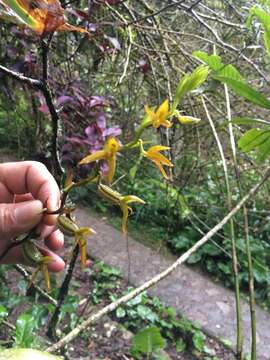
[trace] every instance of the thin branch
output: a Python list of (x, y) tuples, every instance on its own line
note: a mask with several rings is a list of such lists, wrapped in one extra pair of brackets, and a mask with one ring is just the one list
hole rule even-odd
[(0, 66), (0, 71), (16, 80), (17, 80), (37, 89), (41, 90), (42, 86), (42, 82), (36, 79), (35, 79), (28, 77), (27, 77), (22, 74), (9, 69), (1, 65)]
[[(33, 283), (32, 282), (32, 287), (44, 298), (50, 303), (55, 306), (57, 305), (57, 301), (53, 298), (50, 295), (37, 285)], [(24, 277), (27, 282), (29, 282), (31, 278), (31, 275), (27, 272), (23, 266), (19, 265), (13, 265), (14, 269), (18, 272)]]
[[(1, 65), (0, 66), (0, 71), (13, 78), (14, 79), (24, 83), (32, 87), (40, 90), (43, 94), (51, 116), (52, 122), (53, 131), (52, 148), (52, 153), (54, 160), (54, 167), (56, 174), (54, 174), (60, 182), (60, 178), (63, 173), (63, 170), (60, 163), (58, 151), (58, 141), (59, 123), (60, 119), (54, 105), (52, 95), (49, 86), (46, 81), (42, 81), (28, 77), (27, 77), (22, 74), (9, 69)], [(42, 70), (45, 71), (45, 69)]]
[(129, 26), (143, 21), (154, 17), (167, 10), (170, 8), (174, 7), (181, 4), (185, 2), (185, 0), (181, 0), (170, 4), (157, 11), (152, 13), (153, 14), (147, 15), (145, 16), (135, 20), (131, 21), (126, 24), (126, 26)]
[[(245, 238), (246, 252), (248, 264), (249, 290), (249, 301), (251, 324), (251, 359), (256, 360), (256, 344), (257, 340), (256, 327), (256, 314), (255, 303), (254, 282), (253, 271), (252, 256), (250, 247), (249, 230), (248, 215), (247, 208), (244, 204), (243, 208), (244, 228)], [(227, 110), (228, 125), (229, 129), (231, 146), (232, 147), (233, 159), (234, 167), (240, 195), (242, 194), (242, 186), (241, 175), (239, 171), (236, 156), (236, 149), (235, 142), (231, 120), (232, 119), (229, 93), (227, 85), (224, 85)]]
[(270, 85), (270, 81), (266, 76), (260, 69), (257, 64), (256, 64), (241, 51), (233, 46), (223, 41), (222, 40), (219, 36), (215, 29), (212, 28), (208, 23), (204, 21), (198, 13), (194, 10), (189, 11), (189, 7), (187, 5), (183, 4), (178, 4), (174, 2), (178, 7), (185, 11), (188, 15), (192, 17), (204, 27), (210, 31), (213, 35), (215, 38), (217, 43), (223, 46), (224, 48), (236, 53), (254, 68), (259, 75), (265, 80), (268, 85)]
[(60, 289), (56, 307), (54, 312), (49, 323), (48, 328), (47, 335), (50, 339), (54, 340), (56, 337), (56, 327), (59, 321), (59, 319), (61, 312), (61, 307), (68, 293), (69, 289), (69, 285), (72, 278), (73, 272), (78, 255), (79, 251), (79, 247), (77, 244), (73, 251), (72, 255), (72, 259), (71, 259), (68, 267), (67, 272)]
[(47, 351), (54, 352), (60, 349), (73, 340), (83, 331), (87, 329), (92, 324), (105, 315), (115, 310), (120, 305), (129, 301), (137, 296), (144, 291), (155, 285), (163, 279), (170, 275), (172, 272), (182, 264), (194, 253), (219, 231), (241, 208), (249, 199), (255, 195), (263, 184), (267, 181), (270, 176), (270, 165), (266, 171), (263, 177), (242, 199), (227, 215), (193, 246), (183, 254), (169, 267), (151, 279), (129, 293), (101, 309), (96, 313), (91, 316), (79, 325), (55, 344), (47, 348)]
[[(237, 252), (235, 234), (235, 230), (234, 221), (232, 217), (230, 220), (230, 234), (231, 240), (232, 262), (232, 266), (234, 278), (235, 297), (236, 305), (237, 331), (237, 359), (241, 360), (243, 357), (243, 332), (241, 312), (240, 297), (239, 277), (238, 268)], [(222, 162), (223, 168), (226, 187), (227, 197), (227, 204), (229, 211), (232, 209), (232, 197), (230, 184), (229, 182), (228, 169), (223, 149), (217, 132), (214, 124), (207, 107), (203, 97), (202, 96), (202, 101), (204, 109), (212, 130), (215, 139), (217, 144)]]

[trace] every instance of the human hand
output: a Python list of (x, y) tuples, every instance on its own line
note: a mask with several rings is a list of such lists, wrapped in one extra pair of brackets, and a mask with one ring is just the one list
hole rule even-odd
[[(55, 230), (56, 219), (56, 215), (43, 215), (43, 208), (53, 211), (59, 207), (60, 197), (60, 192), (56, 182), (45, 166), (41, 163), (33, 161), (25, 161), (21, 162), (5, 163), (0, 164), (0, 256), (11, 243), (12, 239), (22, 234), (27, 233), (32, 229), (37, 226), (37, 230), (45, 240), (48, 250), (41, 250), (43, 254), (52, 258), (48, 266), (49, 270), (55, 272), (63, 270), (65, 263), (54, 251), (59, 249), (63, 246), (64, 240), (63, 235), (59, 230)], [(16, 246), (11, 248), (1, 262), (3, 264), (23, 263), (27, 265), (22, 252), (21, 246)]]

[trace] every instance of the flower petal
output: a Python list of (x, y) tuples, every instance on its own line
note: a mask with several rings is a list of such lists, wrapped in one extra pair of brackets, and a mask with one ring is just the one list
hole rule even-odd
[(163, 167), (160, 162), (154, 159), (151, 159), (156, 165), (164, 177), (165, 179), (169, 179), (169, 178)]
[(126, 236), (127, 232), (127, 227), (129, 211), (130, 208), (128, 207), (126, 203), (122, 202), (124, 203), (120, 203), (120, 206), (123, 214), (122, 221), (122, 231)]
[(157, 161), (163, 164), (164, 165), (171, 167), (173, 167), (173, 164), (163, 155), (159, 153), (155, 154), (152, 154), (151, 157), (149, 155), (149, 159), (153, 161)]
[(123, 196), (121, 200), (122, 201), (126, 203), (127, 204), (134, 202), (139, 202), (137, 203), (145, 204), (145, 201), (134, 195), (125, 195), (127, 196)]
[(110, 137), (106, 142), (104, 146), (104, 151), (108, 152), (107, 153), (108, 158), (109, 157), (115, 154), (116, 154), (117, 151), (119, 151), (120, 145), (117, 139), (113, 137)]
[(169, 108), (169, 102), (167, 98), (159, 107), (157, 111), (156, 112), (156, 116), (159, 118), (163, 119), (167, 117), (168, 116)]
[(147, 105), (145, 105), (145, 108), (144, 106), (146, 114), (150, 117), (152, 121), (156, 118), (156, 115), (154, 111)]
[(153, 145), (155, 146), (151, 146), (148, 150), (147, 152), (157, 152), (165, 150), (169, 150), (171, 148), (167, 146), (157, 145)]
[(87, 156), (80, 161), (79, 164), (87, 164), (98, 160), (105, 159), (106, 159), (107, 153), (105, 150), (100, 150), (96, 152)]
[(191, 116), (183, 116), (179, 115), (178, 117), (177, 115), (177, 119), (181, 124), (186, 125), (190, 125), (199, 123), (201, 120), (200, 118), (196, 118)]
[(115, 155), (111, 156), (111, 157), (107, 159), (108, 169), (109, 167), (107, 174), (106, 173), (105, 177), (110, 185), (112, 181), (115, 173), (116, 163), (116, 155)]

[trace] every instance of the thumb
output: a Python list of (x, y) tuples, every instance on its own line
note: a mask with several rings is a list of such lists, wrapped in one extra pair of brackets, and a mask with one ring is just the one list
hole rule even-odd
[(40, 200), (33, 200), (20, 203), (12, 204), (0, 204), (0, 238), (5, 239), (10, 239), (26, 232), (27, 232), (37, 225), (41, 221), (43, 206)]

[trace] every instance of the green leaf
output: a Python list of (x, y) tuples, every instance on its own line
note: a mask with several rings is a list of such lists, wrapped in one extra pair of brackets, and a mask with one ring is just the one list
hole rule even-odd
[(136, 163), (134, 166), (130, 168), (129, 173), (130, 179), (133, 180), (135, 179), (138, 168), (138, 166)]
[(166, 343), (162, 336), (161, 337), (160, 331), (157, 327), (153, 326), (149, 327), (142, 330), (133, 337), (132, 342), (133, 340), (133, 345), (132, 347), (133, 351), (138, 352), (149, 355), (156, 351), (157, 351), (164, 348)]
[[(257, 91), (247, 84), (245, 80), (235, 67), (232, 64), (226, 65), (223, 64), (220, 57), (217, 55), (209, 55), (206, 53), (199, 51), (193, 52), (193, 56), (197, 58), (209, 66), (214, 72), (213, 77), (221, 82), (226, 84), (239, 95), (243, 97), (247, 100), (254, 104), (264, 108), (270, 109), (270, 101)], [(269, 32), (270, 30), (270, 24), (269, 26)]]
[(213, 70), (216, 71), (220, 70), (224, 65), (221, 60), (221, 57), (217, 55), (209, 55), (205, 52), (201, 51), (196, 51), (191, 54), (194, 56), (194, 57), (200, 60), (207, 65)]
[(186, 345), (185, 341), (181, 338), (177, 340), (176, 343), (176, 351), (179, 353), (184, 351), (186, 347)]
[(237, 117), (232, 120), (231, 123), (237, 125), (266, 125), (270, 126), (270, 122), (266, 121), (267, 120), (253, 118), (243, 117)]
[(231, 269), (230, 265), (226, 263), (227, 264), (221, 263), (223, 262), (218, 262), (218, 268), (224, 273), (228, 275), (232, 274), (231, 273)]
[(239, 95), (243, 97), (250, 102), (263, 108), (270, 109), (270, 101), (267, 99), (257, 91), (244, 82), (229, 77), (216, 75), (215, 78), (223, 83), (227, 84), (227, 85)]
[(15, 334), (15, 338), (16, 346), (19, 347), (32, 347), (35, 341), (35, 335), (33, 334), (34, 326), (35, 328), (35, 323), (34, 319), (31, 315), (27, 314), (22, 314), (17, 318), (16, 325)]
[(132, 306), (140, 304), (142, 302), (142, 298), (144, 294), (145, 293), (142, 293), (140, 294), (126, 303), (126, 305), (131, 307)]
[(209, 69), (208, 66), (202, 65), (198, 67), (189, 75), (190, 74), (188, 74), (183, 77), (180, 81), (177, 87), (175, 96), (171, 111), (173, 112), (175, 110), (182, 99), (187, 93), (197, 88), (206, 80), (209, 73)]
[(1, 360), (26, 360), (30, 359), (37, 360), (63, 360), (62, 358), (48, 353), (32, 349), (7, 349), (5, 350), (1, 350), (0, 359)]
[(244, 82), (245, 80), (234, 66), (230, 64), (226, 65), (221, 61), (221, 57), (217, 55), (208, 55), (207, 53), (200, 51), (195, 51), (194, 53), (193, 51), (193, 56), (205, 63), (205, 64), (209, 66), (210, 69), (214, 71), (216, 76), (217, 75), (227, 77)]
[[(228, 64), (221, 68), (216, 74), (220, 77), (230, 78), (230, 79), (239, 81), (245, 83), (245, 80), (234, 66), (230, 64)], [(214, 77), (215, 78), (217, 78), (215, 74)]]
[(206, 243), (202, 249), (204, 254), (206, 254), (212, 256), (216, 256), (220, 254), (221, 252), (220, 248), (219, 248), (213, 243), (207, 243), (207, 245)]
[(8, 316), (8, 312), (7, 308), (2, 305), (0, 305), (0, 325), (2, 321)]
[(238, 142), (238, 146), (239, 146), (241, 150), (247, 152), (262, 144), (270, 135), (270, 131), (269, 130), (265, 130), (254, 128), (249, 130), (242, 136)]
[(120, 307), (119, 306), (116, 310), (116, 317), (118, 318), (122, 318), (126, 316), (126, 312), (124, 308)]
[(193, 344), (197, 351), (202, 352), (204, 350), (205, 342), (205, 335), (200, 331), (196, 331), (193, 336), (192, 339)]
[[(16, 18), (30, 27), (35, 29), (37, 25), (37, 20), (36, 20), (26, 11), (24, 7), (20, 5), (20, 3), (15, 0), (6, 0), (5, 5), (7, 5), (9, 11), (10, 9), (11, 11), (11, 19)], [(10, 14), (10, 10), (8, 13)]]
[(202, 254), (200, 253), (194, 253), (188, 258), (187, 263), (190, 264), (194, 264), (200, 261), (201, 261), (202, 257)]
[(38, 304), (35, 304), (25, 313), (28, 314), (32, 317), (33, 321), (33, 325), (35, 329), (39, 329), (40, 327), (45, 325), (47, 321), (48, 311), (48, 309), (42, 305)]
[(137, 310), (138, 315), (142, 318), (142, 319), (147, 320), (153, 323), (158, 320), (158, 315), (154, 312), (148, 307), (144, 305), (138, 305)]
[(270, 56), (270, 16), (267, 12), (262, 9), (255, 6), (250, 9), (249, 23), (253, 17), (256, 17), (258, 19), (262, 26), (264, 31), (264, 36), (263, 34), (264, 39), (265, 47), (269, 56)]

